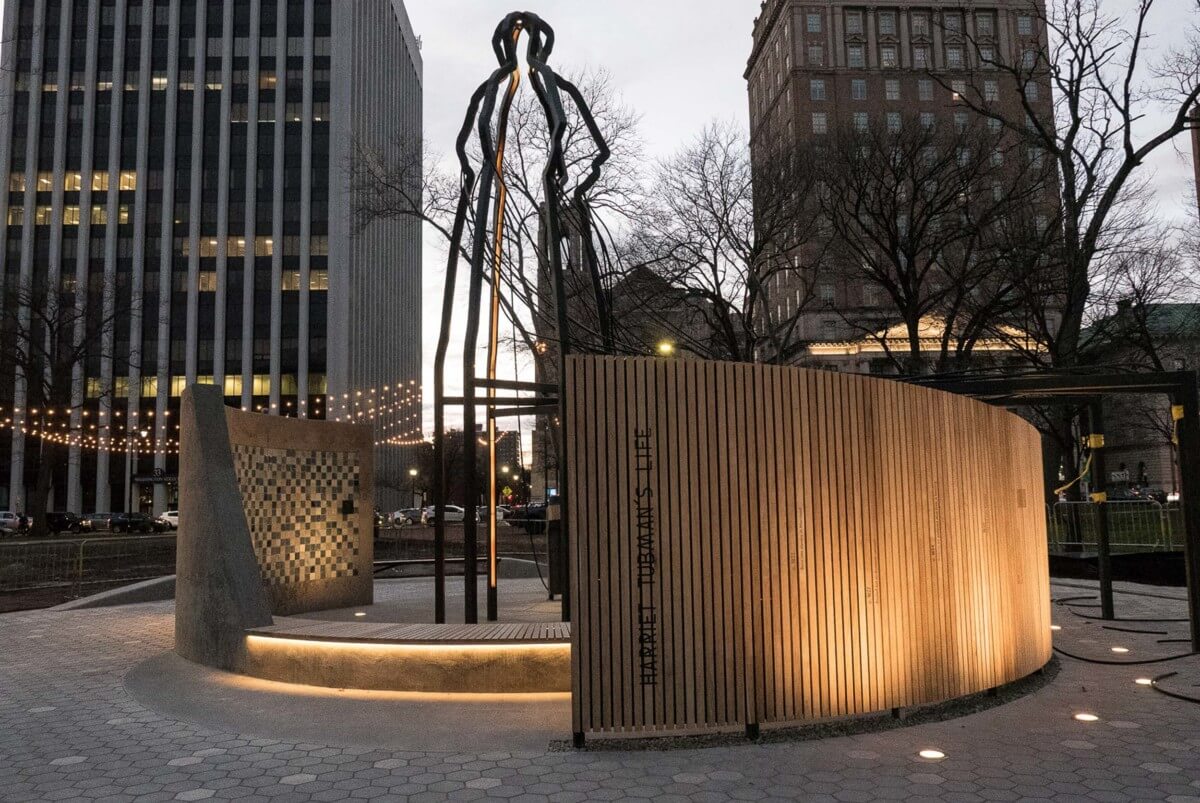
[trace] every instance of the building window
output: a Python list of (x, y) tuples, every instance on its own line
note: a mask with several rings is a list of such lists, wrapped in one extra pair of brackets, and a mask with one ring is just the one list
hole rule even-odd
[(991, 153), (990, 159), (992, 166), (999, 167), (1003, 165), (1004, 159), (1003, 152), (999, 150), (996, 150)]
[(846, 29), (848, 35), (862, 35), (863, 31), (863, 17), (861, 11), (846, 11)]
[(887, 112), (887, 125), (889, 133), (898, 133), (901, 129), (901, 116), (899, 112)]
[(109, 175), (107, 171), (94, 171), (92, 178), (92, 190), (106, 192), (109, 187)]
[(810, 99), (814, 101), (822, 101), (826, 100), (826, 90), (825, 81), (821, 79), (810, 79)]
[(49, 225), (52, 221), (52, 207), (47, 205), (40, 205), (35, 208), (35, 225)]
[(913, 59), (914, 67), (920, 69), (927, 69), (931, 66), (930, 61), (930, 50), (928, 46), (918, 45), (913, 48)]
[(323, 235), (321, 236), (312, 236), (310, 239), (310, 256), (328, 256), (328, 237)]
[(897, 79), (887, 79), (885, 83), (886, 99), (890, 101), (896, 101), (900, 100), (900, 81)]
[(818, 12), (808, 12), (806, 16), (806, 28), (808, 33), (820, 33), (822, 28), (822, 15)]
[(880, 48), (880, 59), (881, 67), (886, 68), (895, 68), (898, 66), (897, 47), (894, 45), (885, 45)]
[(52, 172), (39, 172), (37, 175), (37, 192), (47, 192), (52, 191), (54, 183)]
[(853, 121), (855, 130), (860, 133), (864, 133), (868, 130), (869, 120), (867, 112), (855, 112), (853, 115)]
[(833, 302), (835, 299), (835, 289), (833, 285), (828, 283), (823, 283), (818, 286), (818, 296), (821, 301), (826, 302)]
[(136, 171), (121, 171), (119, 175), (119, 190), (125, 191), (128, 190), (136, 190), (137, 186), (137, 176)]
[(851, 79), (851, 98), (854, 100), (865, 100), (867, 96), (867, 83), (865, 79)]
[(814, 134), (823, 135), (827, 133), (827, 114), (823, 112), (814, 112), (812, 115), (812, 130)]
[(986, 101), (993, 102), (998, 101), (999, 95), (998, 82), (994, 80), (985, 80), (984, 85), (985, 90), (984, 93)]
[(988, 128), (991, 133), (997, 134), (1001, 131), (1002, 125), (1001, 120), (994, 118), (989, 118), (987, 122)]
[(1021, 65), (1024, 70), (1032, 70), (1037, 62), (1037, 52), (1033, 49), (1026, 48), (1022, 53)]
[(261, 71), (259, 77), (259, 85), (260, 89), (275, 89), (277, 84), (277, 77), (275, 71)]
[(823, 56), (823, 47), (820, 45), (808, 45), (808, 64), (812, 66), (822, 66), (824, 61)]
[(863, 68), (865, 65), (864, 46), (860, 44), (852, 44), (847, 47), (848, 66), (852, 68)]
[(920, 120), (922, 127), (926, 130), (932, 130), (935, 125), (935, 115), (931, 112), (920, 112)]
[(946, 47), (946, 56), (947, 68), (952, 69), (961, 69), (964, 63), (963, 56), (963, 50), (960, 46), (954, 45)]
[(298, 291), (300, 288), (300, 273), (297, 269), (292, 271), (284, 271), (282, 277), (282, 291)]
[(960, 14), (956, 12), (948, 12), (943, 14), (943, 25), (946, 32), (953, 34), (961, 34), (962, 30), (962, 18)]
[(255, 238), (255, 256), (271, 256), (273, 253), (273, 239), (269, 237), (260, 236)]
[(890, 11), (880, 11), (877, 16), (879, 33), (885, 36), (896, 36), (896, 17), (894, 12)]
[(1019, 35), (1024, 36), (1031, 36), (1033, 31), (1033, 24), (1032, 17), (1028, 15), (1019, 15), (1017, 19), (1017, 30)]
[(79, 225), (81, 215), (79, 206), (75, 205), (64, 206), (63, 213), (63, 221), (64, 225)]
[(981, 37), (990, 37), (994, 36), (994, 19), (991, 13), (985, 12), (979, 12), (976, 16), (976, 34)]
[(7, 219), (8, 225), (23, 225), (24, 221), (24, 207), (19, 205), (15, 206), (10, 206), (8, 210)]
[(981, 46), (979, 50), (980, 67), (984, 69), (993, 69), (996, 65), (995, 50), (990, 46)]
[(968, 123), (968, 116), (966, 112), (960, 112), (954, 112), (954, 118), (955, 128), (957, 132), (962, 133), (966, 130)]
[(328, 270), (310, 270), (309, 291), (318, 292), (328, 291)]
[(1039, 98), (1040, 93), (1038, 84), (1032, 82), (1025, 85), (1025, 96), (1028, 101), (1032, 102), (1036, 102)]
[(929, 36), (929, 19), (927, 14), (923, 12), (914, 12), (911, 16), (911, 22), (912, 32), (914, 36)]
[(168, 77), (164, 74), (156, 73), (152, 75), (151, 86), (152, 90), (157, 91), (167, 90), (168, 84)]
[(15, 172), (10, 174), (9, 190), (12, 192), (24, 192), (26, 188), (25, 174), (20, 172)]
[(952, 100), (957, 101), (961, 100), (965, 96), (966, 90), (966, 85), (964, 80), (955, 80), (951, 82), (952, 94)]
[(929, 79), (920, 79), (918, 82), (918, 96), (920, 101), (933, 101), (933, 82)]

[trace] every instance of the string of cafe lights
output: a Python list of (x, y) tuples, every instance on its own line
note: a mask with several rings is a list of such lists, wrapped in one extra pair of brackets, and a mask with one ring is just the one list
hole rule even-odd
[[(178, 454), (178, 438), (158, 437), (165, 426), (169, 431), (178, 432), (179, 426), (148, 421), (143, 425), (138, 423), (139, 419), (155, 419), (155, 411), (133, 411), (127, 416), (119, 409), (94, 411), (86, 409), (28, 408), (21, 417), (22, 408), (15, 406), (7, 417), (4, 408), (0, 406), (3, 425), (26, 436), (90, 450), (142, 454)], [(333, 417), (332, 421), (372, 424), (378, 435), (376, 446), (411, 446), (423, 443), (420, 385), (414, 380), (341, 394), (341, 398), (327, 397), (326, 410), (330, 401), (342, 405), (345, 414)], [(296, 415), (293, 402), (284, 402), (283, 415)], [(146, 434), (141, 436), (121, 434), (144, 425)], [(320, 417), (321, 405), (319, 401), (311, 408), (313, 417)], [(255, 412), (266, 413), (276, 406), (258, 405)], [(115, 435), (101, 434), (109, 430), (117, 430)], [(166, 410), (165, 417), (171, 417), (171, 412)], [(79, 421), (72, 422), (77, 414)]]

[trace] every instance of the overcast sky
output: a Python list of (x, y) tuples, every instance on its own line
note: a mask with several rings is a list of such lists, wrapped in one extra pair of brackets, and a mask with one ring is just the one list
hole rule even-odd
[[(552, 63), (561, 68), (605, 68), (627, 104), (641, 114), (647, 158), (666, 156), (715, 118), (746, 123), (748, 106), (742, 76), (750, 47), (753, 21), (759, 10), (760, 0), (543, 0), (530, 6), (556, 29), (557, 41)], [(489, 43), (497, 22), (516, 7), (511, 0), (405, 0), (415, 29), (423, 41), (425, 140), (427, 153), (449, 154), (470, 94), (496, 65)], [(1151, 163), (1159, 208), (1173, 216), (1188, 214), (1185, 199), (1191, 191), (1191, 159), (1180, 149), (1162, 148)], [(430, 423), (431, 377), (439, 314), (444, 257), (434, 236), (427, 235), (424, 289), (426, 424)], [(1177, 15), (1183, 0), (1160, 0), (1153, 27), (1155, 48), (1163, 48), (1186, 29)], [(1105, 0), (1106, 9), (1127, 7), (1132, 0)]]
[[(551, 63), (563, 71), (579, 68), (604, 68), (626, 103), (640, 114), (647, 159), (668, 155), (715, 118), (735, 120), (746, 126), (749, 106), (742, 76), (750, 50), (752, 25), (760, 0), (544, 0), (528, 7), (554, 27), (557, 39)], [(450, 155), (470, 95), (497, 65), (490, 44), (497, 23), (508, 13), (520, 7), (509, 0), (405, 0), (415, 29), (423, 41), (426, 151), (444, 156)], [(424, 355), (426, 427), (431, 427), (433, 362), (439, 324), (445, 253), (434, 235), (427, 234), (424, 279)], [(452, 353), (447, 385), (457, 385), (456, 355)]]
[[(753, 21), (759, 10), (760, 0), (544, 0), (529, 7), (555, 27), (557, 39), (552, 63), (561, 68), (604, 67), (627, 104), (640, 113), (648, 159), (668, 155), (713, 119), (732, 119), (746, 126), (748, 107), (743, 73), (750, 50)], [(496, 65), (489, 41), (500, 18), (516, 8), (510, 0), (405, 0), (416, 32), (423, 39), (426, 150), (444, 156), (451, 151), (470, 94)], [(431, 427), (432, 368), (438, 328), (445, 255), (434, 237), (427, 236), (424, 295), (426, 426)], [(1158, 204), (1168, 215), (1185, 215), (1185, 198), (1191, 191), (1190, 154), (1164, 147), (1147, 167), (1154, 172)], [(1173, 14), (1181, 0), (1161, 0), (1155, 18), (1155, 49), (1164, 47), (1185, 28)], [(1107, 8), (1127, 7), (1131, 0), (1106, 0)], [(450, 370), (450, 383), (458, 372)]]

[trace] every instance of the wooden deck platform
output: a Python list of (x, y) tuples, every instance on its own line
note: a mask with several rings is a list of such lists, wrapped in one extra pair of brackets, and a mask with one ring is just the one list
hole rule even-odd
[(299, 639), (315, 641), (394, 644), (489, 644), (570, 643), (570, 624), (561, 622), (549, 623), (416, 624), (316, 620), (299, 617), (275, 617), (275, 625), (247, 631), (248, 635), (281, 639)]

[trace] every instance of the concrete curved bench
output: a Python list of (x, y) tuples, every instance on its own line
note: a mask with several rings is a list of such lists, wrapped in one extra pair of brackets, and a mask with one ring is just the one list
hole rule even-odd
[(245, 674), (269, 680), (337, 688), (450, 694), (510, 694), (565, 693), (570, 691), (570, 628), (566, 623), (519, 623), (464, 625), (402, 624), (317, 621), (298, 617), (278, 617), (273, 625), (247, 629)]

